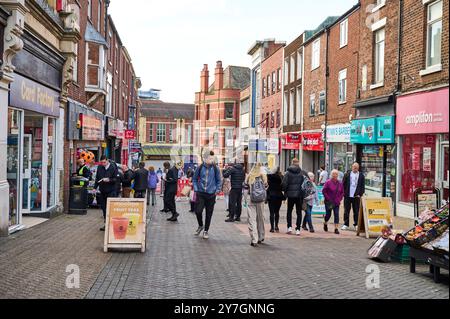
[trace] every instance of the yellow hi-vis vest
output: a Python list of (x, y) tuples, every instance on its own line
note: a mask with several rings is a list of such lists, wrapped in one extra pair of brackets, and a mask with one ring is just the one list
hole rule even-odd
[[(82, 166), (78, 173), (79, 176), (84, 177), (83, 175), (83, 171), (85, 167), (84, 165), (83, 168)], [(85, 184), (85, 182), (84, 181), (80, 181), (79, 184), (80, 186), (84, 186)]]

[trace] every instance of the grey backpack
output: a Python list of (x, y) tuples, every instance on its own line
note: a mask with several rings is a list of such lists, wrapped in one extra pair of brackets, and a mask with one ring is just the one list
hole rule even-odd
[(252, 203), (260, 203), (265, 201), (266, 199), (267, 194), (264, 183), (261, 177), (257, 177), (253, 185), (251, 185), (250, 190), (251, 188), (250, 194), (250, 198)]

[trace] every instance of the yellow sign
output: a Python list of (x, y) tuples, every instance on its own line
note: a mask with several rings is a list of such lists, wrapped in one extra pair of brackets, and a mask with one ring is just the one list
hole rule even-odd
[(392, 225), (393, 221), (392, 216), (393, 209), (392, 202), (392, 198), (367, 198), (363, 197), (361, 201), (361, 205), (359, 217), (358, 229), (357, 234), (365, 231), (367, 238), (374, 237), (378, 237), (382, 234), (382, 230), (384, 227)]
[(104, 251), (107, 252), (108, 248), (133, 249), (139, 249), (143, 252), (145, 251), (146, 229), (146, 199), (122, 198), (108, 198), (107, 207), (107, 211), (105, 231)]

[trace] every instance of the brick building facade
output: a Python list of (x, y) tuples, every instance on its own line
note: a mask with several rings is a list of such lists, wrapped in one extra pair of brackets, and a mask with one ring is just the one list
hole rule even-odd
[(195, 94), (195, 116), (194, 141), (196, 149), (196, 153), (200, 154), (202, 148), (208, 148), (213, 150), (221, 164), (231, 161), (237, 156), (235, 151), (237, 131), (236, 129), (240, 127), (239, 120), (240, 109), (239, 111), (241, 89), (248, 87), (250, 80), (250, 73), (249, 68), (233, 66), (229, 66), (224, 70), (222, 66), (222, 61), (217, 61), (215, 71), (215, 81), (210, 87), (209, 82), (209, 74), (208, 65), (205, 64), (201, 74), (201, 90)]

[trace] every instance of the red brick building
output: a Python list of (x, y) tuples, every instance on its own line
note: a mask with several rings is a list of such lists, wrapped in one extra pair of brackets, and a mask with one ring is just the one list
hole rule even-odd
[(398, 215), (413, 218), (414, 191), (420, 187), (439, 189), (443, 200), (449, 200), (449, 69), (449, 0), (431, 1), (419, 1), (405, 0), (402, 7), (400, 72), (399, 85), (401, 92), (397, 99), (396, 108), (396, 141), (397, 149), (396, 210)]
[(332, 25), (328, 28), (328, 70), (326, 87), (327, 91), (326, 134), (325, 138), (326, 158), (326, 165), (328, 172), (335, 168), (344, 173), (349, 170), (354, 160), (353, 151), (353, 147), (350, 142), (350, 134), (351, 122), (355, 115), (354, 105), (357, 97), (358, 75), (358, 65), (360, 6), (356, 5), (343, 15)]
[(214, 150), (220, 163), (222, 164), (232, 159), (236, 156), (235, 152), (236, 128), (240, 128), (239, 121), (239, 114), (240, 96), (241, 90), (247, 87), (250, 82), (250, 69), (243, 67), (229, 66), (224, 70), (222, 66), (222, 62), (218, 60), (215, 70), (215, 81), (210, 87), (209, 82), (209, 73), (208, 66), (206, 63), (201, 73), (201, 86), (200, 91), (195, 94), (195, 136), (194, 141), (196, 148), (196, 152), (200, 153), (202, 148), (208, 148)]

